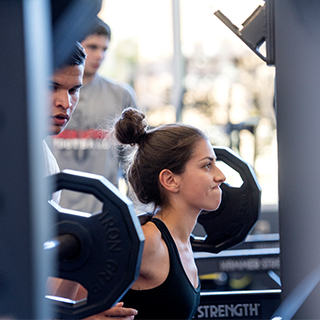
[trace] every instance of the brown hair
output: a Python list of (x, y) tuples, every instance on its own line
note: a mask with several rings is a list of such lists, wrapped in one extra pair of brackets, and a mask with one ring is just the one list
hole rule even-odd
[(177, 174), (183, 173), (186, 163), (191, 157), (196, 143), (201, 139), (207, 139), (204, 133), (192, 126), (180, 124), (168, 124), (146, 131), (147, 127), (144, 114), (136, 109), (129, 108), (124, 110), (120, 118), (116, 121), (115, 128), (115, 136), (118, 141), (123, 144), (137, 145), (134, 155), (133, 160), (130, 164), (127, 173), (129, 182), (139, 200), (144, 204), (154, 204), (154, 208), (168, 205), (168, 201), (159, 181), (159, 174), (163, 169), (167, 169)]
[(96, 17), (94, 21), (94, 23), (92, 27), (88, 33), (87, 36), (95, 34), (99, 35), (103, 35), (107, 37), (110, 41), (111, 39), (111, 30), (108, 24), (107, 24), (102, 20), (100, 18)]

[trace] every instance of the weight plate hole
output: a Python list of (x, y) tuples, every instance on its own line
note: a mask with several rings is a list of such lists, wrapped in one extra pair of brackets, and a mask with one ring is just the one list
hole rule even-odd
[(64, 302), (70, 304), (74, 305), (81, 304), (85, 304), (88, 296), (88, 292), (82, 285), (75, 281), (68, 280), (55, 277), (49, 277), (47, 281), (46, 298), (51, 300)]
[(243, 181), (239, 173), (235, 170), (222, 161), (217, 160), (216, 163), (217, 167), (221, 170), (226, 177), (226, 179), (225, 183), (232, 187), (239, 188), (242, 186), (243, 182)]
[(199, 223), (197, 223), (194, 228), (192, 232), (192, 235), (197, 238), (200, 238), (205, 239), (207, 236), (207, 234), (203, 226)]
[[(59, 204), (62, 208), (70, 210), (75, 210), (79, 212), (84, 212), (92, 214), (99, 212), (101, 212), (103, 207), (103, 203), (92, 194), (65, 189), (62, 189), (61, 200)], [(65, 204), (68, 203), (68, 205)], [(72, 206), (72, 208), (69, 207)]]

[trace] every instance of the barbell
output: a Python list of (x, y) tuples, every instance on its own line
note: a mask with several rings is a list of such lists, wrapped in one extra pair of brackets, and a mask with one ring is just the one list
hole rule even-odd
[[(70, 301), (51, 296), (47, 296), (53, 307), (57, 318), (69, 319), (82, 318), (98, 313), (111, 307), (121, 299), (139, 275), (144, 239), (141, 225), (152, 219), (152, 213), (147, 212), (136, 216), (132, 202), (126, 197), (121, 194), (117, 188), (102, 176), (70, 170), (65, 170), (48, 179), (53, 183), (51, 190), (56, 191), (66, 189), (93, 195), (103, 203), (102, 211), (93, 214), (66, 209), (53, 202), (49, 201), (57, 220), (53, 228), (56, 236), (53, 240), (58, 243), (57, 266), (57, 272), (52, 276), (77, 282), (87, 290), (88, 294), (86, 299), (78, 301)], [(239, 173), (243, 182), (240, 187), (232, 187), (226, 183), (221, 184), (222, 194), (222, 201), (220, 207), (215, 211), (201, 213), (198, 218), (198, 223), (202, 225), (207, 235), (201, 238), (191, 235), (192, 251), (204, 251), (216, 253), (229, 248), (243, 241), (252, 228), (259, 217), (261, 197), (261, 190), (252, 166), (229, 148), (219, 147), (213, 147), (218, 160), (223, 162)]]

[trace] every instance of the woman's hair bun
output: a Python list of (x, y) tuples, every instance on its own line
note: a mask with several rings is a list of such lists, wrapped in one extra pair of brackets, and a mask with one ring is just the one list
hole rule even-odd
[(146, 123), (144, 114), (136, 109), (132, 108), (126, 108), (122, 113), (121, 117), (116, 121), (115, 126), (115, 136), (118, 141), (123, 144), (128, 144), (133, 145), (137, 144), (139, 145), (146, 134), (147, 123)]

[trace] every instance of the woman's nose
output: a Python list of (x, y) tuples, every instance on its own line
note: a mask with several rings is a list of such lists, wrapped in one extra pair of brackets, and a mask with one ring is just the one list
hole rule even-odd
[(223, 183), (226, 179), (226, 178), (222, 171), (217, 167), (216, 168), (215, 181), (218, 182)]

